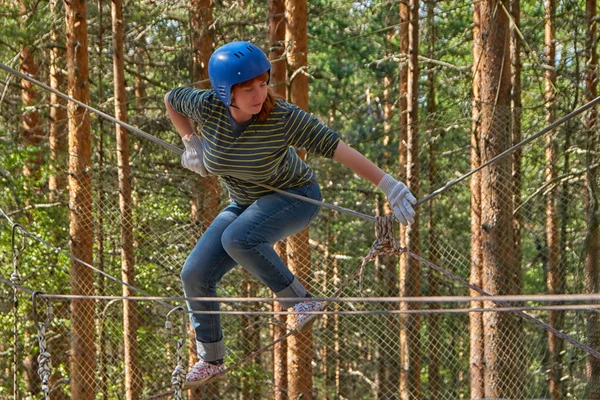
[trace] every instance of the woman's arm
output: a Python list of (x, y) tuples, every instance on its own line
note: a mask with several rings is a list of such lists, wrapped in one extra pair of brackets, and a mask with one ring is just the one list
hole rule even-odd
[(381, 181), (385, 174), (386, 173), (382, 170), (362, 154), (349, 146), (344, 141), (340, 140), (334, 154), (333, 159), (341, 163), (358, 175), (368, 180), (377, 186)]
[(194, 134), (194, 130), (192, 122), (188, 118), (183, 115), (176, 112), (170, 104), (168, 99), (170, 92), (165, 95), (164, 100), (165, 105), (169, 117), (176, 129), (179, 134), (182, 138), (189, 137)]
[(394, 214), (401, 224), (406, 225), (413, 223), (414, 221), (415, 212), (412, 206), (416, 203), (415, 197), (411, 194), (409, 189), (402, 183), (397, 181), (391, 175), (387, 174), (359, 152), (353, 149), (340, 140), (334, 154), (333, 159), (343, 164), (360, 176), (370, 181), (385, 193), (391, 208)]

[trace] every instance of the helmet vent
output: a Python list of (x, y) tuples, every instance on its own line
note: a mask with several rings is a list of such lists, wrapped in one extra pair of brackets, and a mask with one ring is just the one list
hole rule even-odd
[(246, 49), (251, 52), (255, 51), (251, 48), (253, 47), (247, 46)]
[(232, 54), (236, 57), (240, 59), (243, 57), (244, 57), (244, 53), (243, 53), (240, 51), (237, 52)]

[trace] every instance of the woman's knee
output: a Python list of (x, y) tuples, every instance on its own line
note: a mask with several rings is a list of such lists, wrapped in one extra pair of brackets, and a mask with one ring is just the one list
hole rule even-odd
[(228, 254), (233, 257), (238, 253), (242, 251), (247, 250), (253, 247), (252, 243), (247, 232), (241, 230), (234, 227), (230, 227), (225, 230), (221, 238), (221, 243), (223, 247)]
[(214, 282), (211, 278), (210, 270), (209, 266), (204, 265), (201, 263), (193, 262), (187, 259), (180, 273), (180, 278), (185, 289), (193, 287), (196, 288), (202, 288), (206, 290), (216, 287), (218, 282)]

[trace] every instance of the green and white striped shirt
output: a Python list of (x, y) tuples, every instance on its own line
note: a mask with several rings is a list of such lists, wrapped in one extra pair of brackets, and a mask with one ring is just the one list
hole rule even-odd
[(181, 87), (171, 91), (168, 97), (168, 101), (175, 111), (200, 124), (204, 155), (203, 159), (206, 170), (211, 174), (222, 178), (232, 200), (246, 206), (271, 191), (253, 183), (263, 183), (279, 189), (286, 189), (301, 186), (315, 179), (315, 174), (295, 152), (294, 148), (306, 148), (308, 152), (332, 158), (339, 141), (339, 135), (322, 124), (311, 114), (302, 110), (296, 106), (278, 98), (274, 108), (267, 120), (258, 122), (253, 119), (246, 123), (238, 124), (230, 115), (228, 110), (213, 90), (204, 90)]

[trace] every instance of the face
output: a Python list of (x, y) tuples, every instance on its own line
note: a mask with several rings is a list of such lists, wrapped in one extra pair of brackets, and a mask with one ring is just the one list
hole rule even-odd
[(230, 110), (235, 119), (239, 122), (250, 119), (254, 114), (258, 114), (261, 110), (264, 102), (267, 96), (267, 82), (262, 79), (255, 79), (243, 86), (237, 86), (232, 90), (233, 105), (238, 108), (231, 107)]

